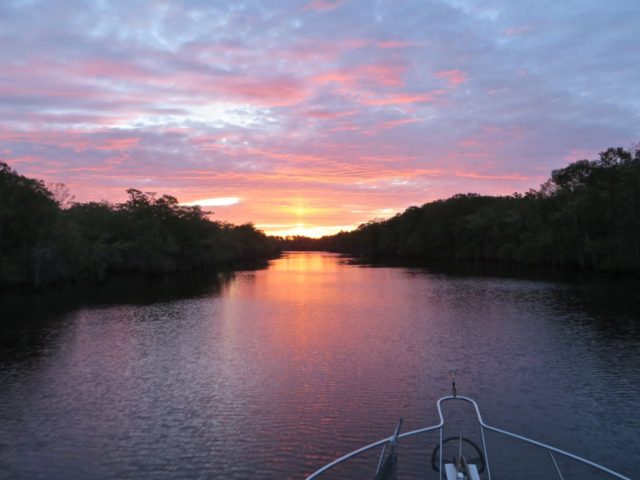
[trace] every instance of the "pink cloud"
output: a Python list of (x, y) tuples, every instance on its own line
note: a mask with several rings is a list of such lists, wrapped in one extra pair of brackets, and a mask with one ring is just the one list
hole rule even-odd
[(227, 93), (237, 94), (242, 97), (258, 101), (265, 101), (271, 105), (287, 105), (301, 101), (306, 95), (306, 90), (302, 84), (292, 79), (269, 79), (256, 81), (248, 80), (243, 80), (235, 82), (228, 82), (223, 88)]
[(416, 47), (424, 45), (418, 42), (414, 42), (401, 40), (389, 40), (387, 41), (382, 41), (375, 44), (378, 48), (385, 49), (398, 49)]
[(403, 118), (399, 119), (391, 120), (383, 122), (376, 125), (373, 132), (381, 130), (391, 129), (410, 124), (420, 122), (420, 119), (414, 118)]
[(107, 129), (102, 131), (94, 130), (89, 130), (82, 132), (71, 130), (31, 131), (20, 132), (0, 131), (0, 140), (6, 142), (16, 142), (37, 145), (69, 149), (79, 153), (87, 151), (123, 151), (131, 148), (138, 144), (141, 139), (136, 136), (118, 136), (112, 131)]
[(516, 36), (529, 31), (533, 29), (533, 26), (529, 25), (525, 25), (523, 26), (507, 28), (503, 33), (507, 36)]
[(278, 51), (277, 54), (286, 60), (303, 61), (309, 62), (310, 61), (316, 62), (322, 60), (323, 64), (330, 65), (338, 61), (340, 57), (346, 53), (369, 46), (374, 42), (369, 39), (347, 38), (328, 41), (313, 39), (305, 39), (285, 50)]
[(97, 150), (116, 151), (123, 150), (127, 150), (135, 146), (142, 140), (138, 137), (125, 137), (123, 138), (114, 138), (106, 139), (94, 146), (93, 148)]
[[(290, 105), (301, 101), (307, 96), (307, 89), (303, 83), (292, 76), (278, 75), (273, 76), (257, 75), (251, 72), (231, 74), (214, 71), (209, 72), (203, 67), (209, 62), (198, 59), (205, 47), (201, 47), (194, 52), (185, 53), (184, 58), (191, 67), (173, 71), (169, 69), (158, 71), (149, 70), (143, 63), (106, 59), (85, 59), (69, 62), (57, 62), (36, 58), (27, 65), (13, 65), (4, 72), (11, 78), (34, 79), (27, 81), (14, 81), (0, 86), (0, 95), (14, 98), (19, 97), (33, 101), (39, 97), (46, 98), (49, 103), (73, 99), (75, 105), (90, 106), (95, 110), (94, 103), (108, 104), (110, 108), (106, 110), (111, 116), (118, 109), (138, 115), (153, 107), (161, 99), (171, 105), (192, 104), (196, 98), (205, 96), (210, 100), (216, 97), (236, 99), (260, 105), (277, 106)], [(250, 54), (248, 50), (237, 48), (229, 51)], [(41, 77), (53, 79), (45, 84), (36, 80)], [(54, 115), (53, 113), (40, 110), (39, 115)]]
[(335, 119), (341, 117), (353, 115), (357, 113), (357, 110), (343, 111), (332, 111), (321, 109), (309, 109), (302, 113), (305, 117), (319, 119)]
[(96, 90), (82, 86), (75, 86), (58, 84), (58, 85), (52, 83), (45, 85), (41, 83), (31, 84), (24, 83), (21, 85), (0, 86), (0, 96), (31, 98), (39, 96), (45, 96), (49, 98), (62, 99), (77, 99), (96, 98), (100, 96)]
[[(126, 116), (118, 116), (110, 112), (83, 113), (67, 112), (24, 112), (19, 119), (14, 119), (23, 125), (26, 123), (33, 125), (39, 125), (44, 127), (59, 126), (72, 127), (79, 124), (83, 124), (95, 126), (109, 126), (125, 120)], [(13, 119), (5, 119), (6, 124), (12, 123)]]
[(526, 176), (517, 174), (495, 175), (486, 174), (482, 174), (474, 172), (456, 172), (455, 176), (459, 177), (476, 179), (483, 180), (515, 180), (524, 181), (531, 180), (531, 177)]
[(460, 140), (459, 145), (466, 148), (474, 148), (481, 147), (485, 144), (480, 140), (476, 138), (467, 138), (467, 139)]
[(564, 156), (564, 160), (568, 163), (571, 163), (576, 161), (593, 157), (595, 154), (595, 152), (589, 150), (583, 149), (572, 149), (568, 154)]
[(373, 83), (381, 86), (394, 87), (400, 87), (404, 85), (403, 76), (406, 70), (406, 66), (395, 64), (370, 64), (349, 68), (338, 69), (325, 72), (312, 77), (312, 81), (317, 84), (334, 83), (350, 87), (355, 87), (362, 84)]
[(450, 87), (456, 87), (461, 84), (466, 82), (468, 79), (467, 73), (458, 69), (448, 70), (440, 71), (436, 73), (436, 77), (445, 79)]
[(315, 76), (312, 80), (319, 84), (335, 82), (336, 83), (341, 83), (350, 84), (354, 82), (355, 77), (352, 72), (344, 71), (331, 71)]
[(409, 105), (419, 103), (425, 103), (432, 102), (436, 97), (444, 92), (440, 90), (438, 90), (424, 94), (393, 94), (384, 96), (372, 97), (368, 97), (361, 99), (361, 103), (368, 106), (384, 106), (405, 105)]
[(112, 166), (108, 165), (102, 165), (100, 166), (91, 166), (73, 167), (66, 169), (70, 172), (81, 173), (102, 173), (107, 172), (112, 170)]
[(331, 126), (327, 130), (328, 132), (333, 133), (339, 133), (354, 132), (361, 131), (362, 128), (352, 121), (342, 121), (340, 122), (333, 122)]
[(363, 48), (371, 45), (372, 41), (368, 39), (360, 38), (347, 38), (337, 42), (337, 43), (342, 49), (349, 50), (353, 50)]
[[(139, 64), (129, 62), (100, 59), (97, 58), (84, 61), (70, 67), (76, 71), (72, 73), (82, 76), (88, 75), (91, 77), (103, 77), (123, 79), (128, 81), (135, 80), (146, 80), (158, 72), (153, 72), (148, 69), (143, 67)], [(66, 73), (71, 73), (67, 67), (65, 67)]]
[(20, 156), (10, 157), (8, 156), (1, 159), (4, 162), (8, 164), (13, 166), (18, 165), (32, 165), (36, 166), (42, 162), (42, 158), (30, 155)]
[(202, 76), (186, 76), (182, 78), (186, 85), (188, 96), (203, 96), (211, 100), (215, 98), (222, 100), (235, 99), (262, 106), (281, 106), (292, 105), (300, 102), (308, 96), (308, 88), (301, 82), (291, 77), (262, 78), (236, 77), (221, 77), (213, 78)]
[(341, 4), (345, 0), (313, 0), (304, 7), (304, 10), (325, 11), (333, 10)]

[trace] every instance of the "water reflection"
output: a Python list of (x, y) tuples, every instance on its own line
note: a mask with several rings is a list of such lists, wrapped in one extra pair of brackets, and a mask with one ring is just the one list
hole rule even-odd
[(183, 298), (206, 297), (212, 295), (220, 295), (223, 289), (234, 279), (236, 272), (231, 271), (204, 273), (180, 274), (170, 277), (117, 277), (99, 285), (77, 285), (64, 286), (39, 294), (16, 291), (11, 291), (0, 294), (0, 316), (4, 328), (0, 329), (0, 362), (13, 360), (46, 353), (50, 344), (55, 344), (63, 326), (60, 324), (68, 313), (84, 308), (100, 308), (115, 305), (152, 305), (158, 303), (169, 303)]
[[(448, 368), (460, 368), (460, 390), (479, 399), (487, 421), (594, 458), (631, 475), (640, 459), (628, 446), (640, 444), (637, 416), (640, 373), (638, 318), (632, 305), (623, 305), (619, 298), (634, 299), (623, 284), (608, 287), (600, 283), (459, 272), (413, 265), (364, 267), (337, 255), (305, 253), (286, 255), (262, 269), (156, 283), (120, 283), (80, 295), (74, 292), (5, 301), (1, 309), (6, 322), (0, 352), (0, 478), (300, 478), (335, 456), (390, 433), (400, 415), (405, 418), (405, 431), (436, 422), (435, 400), (448, 391)], [(400, 445), (400, 467), (404, 478), (423, 478), (436, 436)], [(340, 479), (370, 477), (374, 454), (337, 473)], [(497, 458), (496, 469), (513, 479), (524, 473)], [(499, 438), (490, 440), (495, 448), (501, 446)]]

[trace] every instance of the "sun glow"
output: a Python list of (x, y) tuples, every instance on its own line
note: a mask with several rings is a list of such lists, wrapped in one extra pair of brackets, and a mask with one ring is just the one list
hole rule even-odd
[(277, 225), (261, 224), (263, 225), (255, 225), (267, 234), (277, 236), (304, 236), (314, 238), (318, 238), (327, 235), (332, 235), (342, 231), (346, 231), (353, 230), (357, 225), (319, 226), (305, 224), (285, 225)]

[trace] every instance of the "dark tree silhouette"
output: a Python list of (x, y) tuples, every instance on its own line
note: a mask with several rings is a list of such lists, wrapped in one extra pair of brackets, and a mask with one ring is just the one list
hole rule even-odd
[(78, 279), (102, 280), (108, 273), (125, 272), (160, 274), (182, 270), (210, 268), (250, 260), (268, 258), (280, 252), (277, 242), (249, 224), (238, 226), (208, 220), (209, 213), (196, 206), (181, 206), (175, 197), (132, 189), (126, 190), (130, 198), (122, 204), (96, 203), (69, 203), (69, 192), (64, 185), (54, 184), (54, 192), (49, 191), (43, 182), (19, 175), (7, 165), (0, 162), (0, 255), (0, 286), (21, 285), (40, 286), (60, 281)]

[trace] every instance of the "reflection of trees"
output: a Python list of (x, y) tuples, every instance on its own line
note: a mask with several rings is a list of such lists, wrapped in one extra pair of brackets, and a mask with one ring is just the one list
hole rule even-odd
[(472, 194), (458, 194), (448, 199), (431, 202), (419, 207), (412, 207), (388, 220), (369, 222), (350, 232), (343, 232), (316, 240), (298, 237), (280, 239), (283, 247), (289, 249), (313, 249), (384, 256), (403, 256), (428, 258), (486, 260), (552, 267), (619, 271), (640, 271), (640, 147), (630, 151), (619, 148), (609, 148), (596, 161), (582, 160), (552, 172), (551, 178), (537, 190), (509, 196), (495, 197)]
[(605, 343), (614, 341), (616, 346), (629, 345), (637, 349), (640, 344), (640, 290), (638, 281), (617, 278), (594, 278), (563, 288), (551, 291), (554, 305), (564, 312), (572, 312), (572, 315), (562, 315), (563, 321), (574, 322), (585, 328), (592, 329), (597, 335), (593, 336), (594, 341)]
[(279, 250), (276, 242), (250, 224), (238, 226), (209, 220), (208, 213), (197, 206), (181, 206), (175, 197), (128, 189), (129, 200), (121, 204), (95, 203), (70, 203), (70, 192), (61, 184), (53, 184), (51, 192), (42, 182), (19, 175), (0, 161), (0, 195), (3, 201), (0, 207), (0, 285), (29, 285), (39, 286), (63, 280), (76, 279), (103, 280), (109, 273), (126, 272), (153, 274), (190, 270), (199, 270), (273, 256)]
[(65, 327), (60, 323), (66, 314), (85, 308), (98, 308), (116, 305), (147, 305), (189, 298), (220, 295), (228, 284), (235, 280), (236, 272), (229, 270), (220, 272), (179, 273), (169, 276), (150, 278), (146, 276), (126, 276), (107, 280), (99, 286), (93, 285), (70, 285), (58, 288), (54, 291), (37, 294), (27, 292), (3, 296), (0, 300), (0, 316), (3, 320), (0, 332), (0, 362), (20, 359), (40, 354), (61, 335)]

